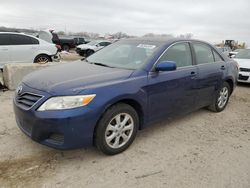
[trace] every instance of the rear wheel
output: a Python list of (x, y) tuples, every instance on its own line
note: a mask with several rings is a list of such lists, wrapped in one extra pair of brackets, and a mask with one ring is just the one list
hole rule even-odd
[(122, 152), (128, 148), (132, 143), (135, 138), (138, 129), (139, 121), (138, 115), (134, 108), (129, 105), (122, 103), (118, 103), (120, 104), (115, 105), (108, 109), (99, 122), (96, 129), (95, 136), (95, 144), (99, 150), (106, 154), (111, 155), (117, 154)]
[(228, 83), (226, 82), (224, 82), (222, 86), (216, 96), (214, 100), (213, 105), (212, 103), (209, 107), (209, 109), (215, 112), (220, 112), (224, 110), (227, 105), (227, 103), (228, 103), (231, 91), (231, 89)]
[(43, 64), (45, 64), (52, 61), (50, 57), (48, 55), (42, 54), (44, 55), (39, 55), (35, 58), (34, 63)]
[(67, 52), (70, 50), (70, 46), (65, 44), (62, 46), (62, 50), (64, 51), (68, 51)]

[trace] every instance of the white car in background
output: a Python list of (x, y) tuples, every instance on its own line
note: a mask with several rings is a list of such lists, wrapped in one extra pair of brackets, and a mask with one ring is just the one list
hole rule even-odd
[(231, 48), (226, 46), (227, 47), (217, 47), (218, 50), (222, 53), (229, 57), (231, 50), (232, 52)]
[(238, 62), (239, 66), (239, 73), (238, 82), (243, 82), (250, 83), (250, 49), (239, 49), (237, 54), (235, 55), (234, 59)]
[(86, 44), (82, 44), (77, 46), (76, 48), (76, 52), (80, 55), (86, 57), (90, 56), (91, 55), (97, 51), (111, 44), (111, 42), (110, 41), (102, 40), (96, 40), (92, 41)]
[(237, 49), (233, 51), (232, 50), (229, 54), (229, 57), (234, 58), (235, 56), (241, 49)]
[(57, 51), (58, 51), (56, 46), (41, 39), (28, 35), (20, 33), (10, 32), (0, 32), (0, 68), (4, 68), (3, 67), (4, 64), (15, 63), (46, 63), (52, 61), (55, 56), (56, 58)]

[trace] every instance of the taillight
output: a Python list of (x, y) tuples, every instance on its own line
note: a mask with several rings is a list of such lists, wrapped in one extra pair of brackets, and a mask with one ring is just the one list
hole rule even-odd
[(62, 49), (60, 45), (55, 45), (58, 50), (61, 50)]

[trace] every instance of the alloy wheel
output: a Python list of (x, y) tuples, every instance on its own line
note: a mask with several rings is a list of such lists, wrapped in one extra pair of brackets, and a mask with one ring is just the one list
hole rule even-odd
[(229, 96), (229, 92), (227, 87), (224, 87), (220, 90), (218, 100), (217, 99), (218, 105), (219, 108), (223, 108), (226, 104)]
[(125, 113), (121, 113), (112, 118), (107, 127), (105, 133), (105, 140), (108, 146), (115, 149), (119, 148), (125, 145), (130, 139), (132, 135), (134, 127), (134, 121), (132, 117), (129, 114)]
[(47, 57), (43, 56), (39, 57), (36, 61), (36, 63), (43, 64), (50, 62), (49, 61), (49, 59)]

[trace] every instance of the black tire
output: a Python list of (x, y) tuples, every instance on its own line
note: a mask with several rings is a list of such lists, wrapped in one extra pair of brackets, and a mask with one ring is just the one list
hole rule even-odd
[(80, 56), (85, 57), (85, 53), (80, 51), (79, 54)]
[[(122, 103), (118, 103), (107, 110), (99, 121), (95, 130), (94, 142), (97, 148), (104, 153), (108, 155), (114, 155), (120, 153), (124, 151), (131, 145), (134, 140), (136, 136), (139, 125), (139, 118), (137, 113), (134, 108), (129, 105)], [(126, 116), (132, 118), (132, 121), (128, 120), (121, 128), (123, 127), (123, 130), (120, 130), (120, 132), (117, 132), (117, 130), (108, 130), (107, 128), (111, 125), (113, 121), (118, 121), (114, 118), (118, 116), (120, 120), (122, 119), (122, 115), (124, 115), (124, 120)], [(122, 131), (125, 130), (124, 127), (131, 126), (133, 123), (133, 130), (130, 130), (131, 132)], [(108, 137), (112, 136), (113, 134), (117, 135), (112, 139), (111, 138), (109, 144), (107, 141)], [(122, 144), (116, 148), (114, 148), (117, 138), (118, 140), (118, 144)], [(127, 135), (131, 135), (125, 140), (122, 135), (125, 133)], [(116, 125), (112, 125), (112, 127), (118, 125), (117, 122), (116, 123)], [(121, 121), (120, 122), (121, 126), (123, 121)], [(113, 147), (109, 146), (113, 144)], [(124, 125), (127, 124), (129, 125)]]
[[(224, 82), (222, 86), (218, 91), (214, 99), (212, 104), (208, 107), (208, 109), (214, 112), (219, 112), (223, 111), (226, 107), (228, 103), (230, 96), (231, 92), (231, 88), (229, 84), (226, 82)], [(221, 106), (219, 104), (219, 99), (221, 95), (220, 93), (221, 93), (223, 89), (225, 89), (226, 87), (227, 93), (228, 91), (227, 98), (225, 100), (225, 104), (223, 103), (225, 105)]]
[(45, 54), (40, 54), (42, 55), (39, 55), (35, 58), (34, 63), (43, 64), (45, 64), (52, 61), (51, 57)]
[(65, 43), (62, 47), (62, 50), (65, 51), (69, 52), (70, 48), (70, 46), (66, 44)]
[(88, 57), (93, 54), (94, 54), (94, 51), (92, 50), (88, 50), (86, 53), (86, 57)]

